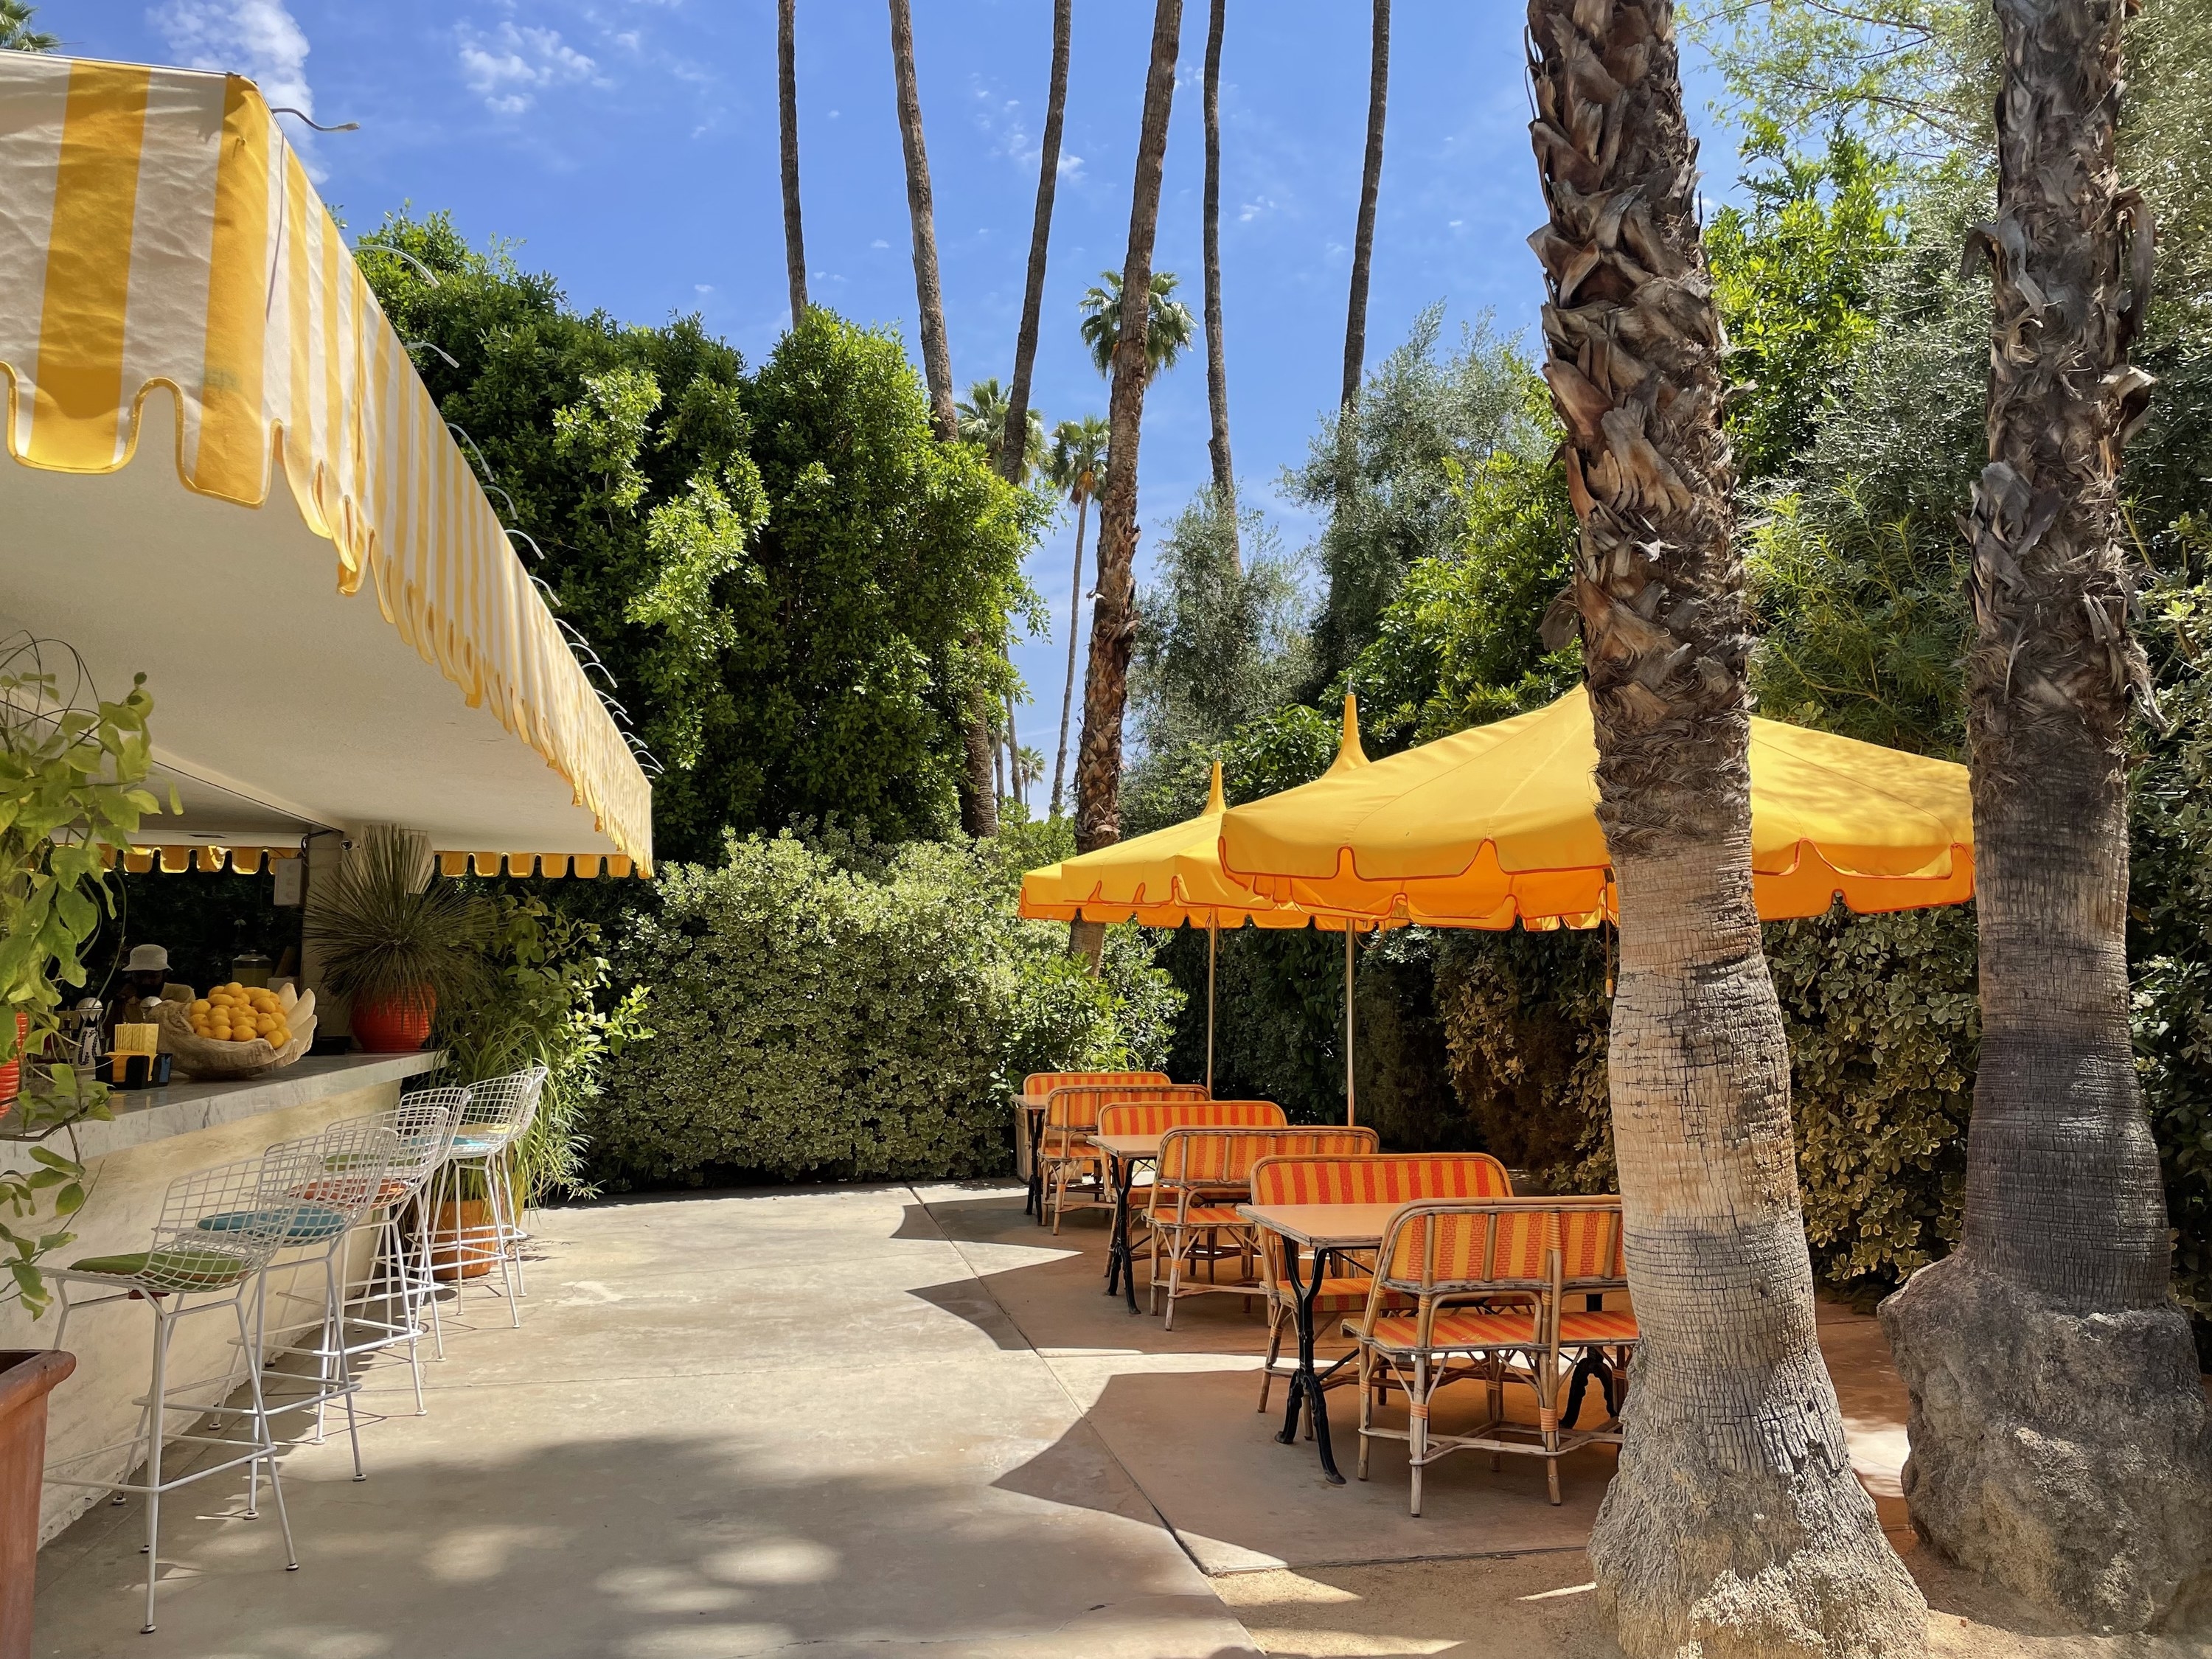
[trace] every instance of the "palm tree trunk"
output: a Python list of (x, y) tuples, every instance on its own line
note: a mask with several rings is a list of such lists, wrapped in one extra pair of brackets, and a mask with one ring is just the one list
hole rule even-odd
[(2130, 699), (2150, 685), (2130, 625), (2117, 473), (2123, 441), (2147, 404), (2150, 382), (2125, 356), (2149, 299), (2152, 231), (2147, 210), (2116, 173), (2124, 0), (1996, 0), (2006, 67), (1997, 107), (1998, 219), (1974, 234), (1994, 268), (1989, 449), (1970, 519), (1977, 635), (1967, 662), (1983, 1024), (1960, 1250), (1911, 1281), (1881, 1312), (1912, 1401), (1906, 1486), (1915, 1524), (1948, 1556), (2102, 1631), (2144, 1631), (2187, 1603), (2212, 1601), (2212, 1434), (2185, 1317), (2169, 1298), (2169, 1238), (2159, 1162), (2132, 1060), (2125, 941), (2128, 870), (2127, 739)]
[(1571, 590), (1594, 710), (1601, 818), (1618, 881), (1621, 957), (1608, 1046), (1612, 1115), (1626, 1226), (1628, 1276), (1643, 1335), (1624, 1412), (1625, 1444), (1589, 1547), (1601, 1606), (1628, 1656), (1914, 1656), (1924, 1651), (1925, 1607), (1850, 1468), (1838, 1407), (1816, 1341), (1813, 1285), (1797, 1188), (1784, 1025), (1762, 951), (1750, 869), (1747, 611), (1732, 526), (1733, 467), (1719, 427), (1722, 337), (1700, 251), (1692, 144), (1684, 116), (1669, 0), (1533, 0), (1534, 146), (1551, 220), (1533, 240), (1547, 278), (1546, 377), (1569, 439), (1562, 455), (1583, 535)]
[(781, 167), (781, 182), (792, 325), (797, 327), (808, 305), (799, 185), (795, 65), (795, 0), (778, 0), (778, 27), (779, 115)]
[(1205, 170), (1203, 191), (1203, 307), (1207, 357), (1207, 386), (1211, 425), (1209, 448), (1216, 498), (1226, 517), (1232, 567), (1242, 570), (1230, 436), (1224, 342), (1220, 293), (1218, 83), (1226, 0), (1212, 0), (1204, 69), (1203, 95)]
[(1011, 483), (1019, 483), (1027, 451), (1029, 395), (1038, 336), (1063, 126), (1071, 45), (1073, 0), (1054, 0), (1054, 46), (1023, 313), (1011, 383), (1005, 432), (1000, 459), (1001, 474)]
[(1026, 805), (1021, 774), (1016, 707), (1012, 694), (1009, 690), (1005, 697), (1006, 730), (1006, 745), (1011, 797), (1018, 804)]
[(898, 115), (903, 149), (923, 360), (933, 423), (939, 441), (951, 444), (957, 441), (957, 424), (933, 226), (933, 204), (915, 72), (909, 0), (889, 0)]
[(1073, 584), (1072, 592), (1066, 678), (1065, 684), (1049, 815), (1057, 819), (1064, 809), (1063, 787), (1073, 691), (1076, 675), (1080, 626), (1081, 576), (1085, 526), (1089, 498), (1086, 495), (1078, 496), (1079, 519), (1075, 544)]
[(1364, 369), (1364, 339), (1375, 221), (1382, 161), (1389, 72), (1390, 0), (1374, 0), (1370, 52), (1370, 82), (1362, 190), (1353, 251), (1346, 334), (1344, 372), (1340, 407), (1349, 408), (1357, 403)]
[[(945, 444), (957, 442), (957, 422), (933, 228), (933, 206), (915, 64), (909, 0), (889, 0), (895, 81), (906, 174), (925, 375), (936, 437)], [(963, 830), (973, 836), (994, 836), (998, 830), (998, 793), (994, 786), (990, 691), (979, 682), (964, 693), (963, 734), (966, 763), (960, 789)], [(964, 641), (970, 656), (979, 656), (984, 648), (979, 635)]]
[[(1146, 382), (1152, 265), (1181, 24), (1182, 0), (1158, 0), (1133, 184), (1129, 237), (1123, 273), (1122, 307), (1109, 396), (1109, 457), (1101, 502), (1097, 593), (1091, 630), (1085, 712), (1076, 775), (1075, 839), (1080, 853), (1118, 841), (1122, 734), (1127, 670), (1138, 624), (1133, 575), (1136, 547), (1139, 429)], [(1094, 923), (1077, 922), (1071, 928), (1070, 952), (1086, 956), (1096, 968), (1103, 948), (1103, 929)]]

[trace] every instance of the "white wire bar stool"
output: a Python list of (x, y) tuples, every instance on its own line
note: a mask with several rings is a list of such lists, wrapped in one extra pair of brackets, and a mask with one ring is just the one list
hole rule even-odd
[[(247, 1299), (272, 1256), (285, 1245), (343, 1224), (339, 1212), (301, 1194), (322, 1171), (313, 1152), (297, 1146), (178, 1177), (167, 1188), (148, 1251), (86, 1259), (45, 1273), (58, 1288), (60, 1309), (53, 1346), (61, 1347), (75, 1311), (111, 1303), (142, 1302), (154, 1319), (150, 1379), (134, 1437), (73, 1456), (49, 1467), (46, 1478), (53, 1484), (110, 1492), (119, 1504), (133, 1494), (146, 1498), (147, 1562), (144, 1633), (154, 1632), (161, 1498), (167, 1492), (246, 1465), (250, 1472), (246, 1517), (258, 1516), (258, 1474), (265, 1463), (290, 1571), (300, 1566), (279, 1480), (270, 1417), (262, 1395), (258, 1328), (247, 1318)], [(178, 1326), (189, 1316), (228, 1311), (234, 1322), (249, 1401), (241, 1411), (228, 1404), (239, 1382), (235, 1360), (221, 1376), (179, 1381), (169, 1376), (170, 1350)], [(195, 1431), (210, 1416), (206, 1432), (168, 1433), (171, 1415), (181, 1414)], [(184, 1447), (182, 1470), (165, 1472), (165, 1452), (170, 1444)], [(83, 1472), (113, 1466), (117, 1453), (125, 1454), (119, 1479)], [(234, 1432), (222, 1431), (226, 1415)]]
[(396, 1138), (392, 1155), (363, 1224), (375, 1229), (376, 1237), (365, 1277), (346, 1287), (343, 1345), (346, 1361), (404, 1345), (410, 1369), (416, 1416), (427, 1413), (419, 1344), (428, 1324), (434, 1326), (438, 1314), (428, 1225), (414, 1225), (413, 1209), (449, 1156), (453, 1136), (470, 1095), (465, 1088), (437, 1087), (404, 1095), (396, 1108), (330, 1125), (330, 1135), (369, 1125), (388, 1127)]
[[(511, 1164), (511, 1150), (527, 1134), (537, 1114), (549, 1073), (538, 1066), (469, 1085), (469, 1099), (461, 1111), (448, 1158), (432, 1182), (430, 1201), (424, 1206), (425, 1224), (435, 1234), (435, 1272), (450, 1270), (457, 1287), (465, 1286), (471, 1267), (497, 1265), (514, 1326), (520, 1326), (520, 1297), (527, 1293), (520, 1247), (528, 1236), (520, 1224)], [(471, 1225), (464, 1220), (462, 1192), (471, 1175), (483, 1186), (489, 1220)], [(444, 1229), (436, 1219), (441, 1202), (451, 1204), (451, 1229)], [(442, 1331), (434, 1322), (434, 1336), (439, 1357), (443, 1359)]]
[[(384, 1200), (388, 1170), (399, 1147), (396, 1131), (379, 1115), (331, 1126), (319, 1134), (273, 1146), (265, 1155), (274, 1167), (304, 1162), (314, 1173), (283, 1196), (316, 1206), (313, 1224), (295, 1227), (260, 1273), (256, 1300), (257, 1339), (267, 1373), (262, 1382), (265, 1400), (272, 1381), (287, 1388), (286, 1396), (265, 1407), (270, 1415), (313, 1409), (316, 1444), (324, 1437), (326, 1409), (333, 1401), (343, 1401), (356, 1480), (364, 1478), (355, 1396), (359, 1388), (349, 1366), (343, 1332), (348, 1274), (344, 1257), (353, 1237)], [(270, 1363), (288, 1354), (313, 1361), (312, 1376)], [(282, 1288), (271, 1288), (280, 1273), (285, 1276)]]

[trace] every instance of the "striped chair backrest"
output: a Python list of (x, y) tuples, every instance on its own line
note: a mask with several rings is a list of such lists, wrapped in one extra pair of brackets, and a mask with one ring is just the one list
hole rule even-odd
[(1021, 1094), (1031, 1100), (1040, 1100), (1059, 1087), (1074, 1085), (1168, 1084), (1170, 1079), (1164, 1072), (1137, 1071), (1120, 1072), (1096, 1071), (1092, 1072), (1048, 1072), (1028, 1074), (1024, 1082)]
[(1202, 1101), (1208, 1097), (1204, 1084), (1161, 1084), (1151, 1085), (1066, 1085), (1053, 1090), (1047, 1097), (1044, 1122), (1048, 1131), (1067, 1131), (1088, 1134), (1097, 1128), (1100, 1109), (1107, 1104), (1118, 1102)]
[(1591, 1291), (1625, 1288), (1625, 1279), (1612, 1273), (1620, 1255), (1620, 1208), (1617, 1198), (1410, 1204), (1393, 1216), (1379, 1255), (1378, 1290), (1429, 1297), (1496, 1290), (1552, 1294), (1565, 1289)]
[(1253, 1202), (1260, 1204), (1403, 1203), (1423, 1200), (1510, 1198), (1513, 1190), (1504, 1166), (1486, 1153), (1452, 1153), (1267, 1158), (1255, 1164), (1251, 1173)]
[(1273, 1103), (1261, 1101), (1224, 1101), (1203, 1098), (1133, 1103), (1119, 1101), (1101, 1107), (1097, 1133), (1102, 1135), (1157, 1135), (1181, 1127), (1281, 1127), (1288, 1121), (1282, 1108)]
[(1372, 1127), (1177, 1127), (1164, 1133), (1157, 1170), (1155, 1194), (1182, 1185), (1213, 1189), (1248, 1188), (1253, 1166), (1263, 1157), (1371, 1156), (1380, 1143)]

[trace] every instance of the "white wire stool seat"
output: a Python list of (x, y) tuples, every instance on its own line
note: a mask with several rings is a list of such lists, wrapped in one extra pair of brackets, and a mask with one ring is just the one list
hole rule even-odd
[[(270, 1379), (302, 1389), (264, 1407), (270, 1415), (313, 1409), (317, 1444), (323, 1439), (326, 1409), (334, 1400), (343, 1401), (356, 1480), (364, 1478), (355, 1396), (358, 1391), (344, 1338), (347, 1275), (343, 1258), (353, 1236), (386, 1197), (387, 1171), (398, 1150), (398, 1136), (381, 1114), (331, 1125), (320, 1133), (273, 1146), (264, 1156), (275, 1165), (304, 1162), (313, 1173), (281, 1196), (316, 1204), (333, 1216), (313, 1233), (286, 1238), (259, 1274), (256, 1301), (257, 1342), (266, 1373), (262, 1384), (265, 1401)], [(289, 1353), (315, 1362), (312, 1376), (272, 1366), (270, 1359)], [(301, 1270), (319, 1271), (320, 1285), (297, 1288)], [(291, 1282), (272, 1292), (271, 1278), (289, 1268)], [(285, 1311), (301, 1303), (308, 1305), (295, 1318)], [(272, 1340), (270, 1310), (277, 1309)]]
[(332, 1124), (329, 1134), (368, 1124), (389, 1127), (396, 1139), (392, 1156), (365, 1222), (378, 1233), (365, 1279), (347, 1288), (343, 1330), (346, 1359), (405, 1345), (411, 1375), (416, 1415), (426, 1414), (419, 1343), (428, 1323), (434, 1328), (439, 1316), (427, 1225), (410, 1225), (410, 1212), (447, 1159), (461, 1112), (471, 1097), (466, 1088), (434, 1087), (404, 1095), (395, 1108)]
[[(155, 1321), (149, 1382), (133, 1437), (60, 1460), (46, 1469), (48, 1482), (147, 1499), (145, 1633), (155, 1630), (161, 1501), (164, 1493), (246, 1465), (252, 1474), (246, 1516), (258, 1516), (258, 1472), (265, 1462), (289, 1571), (300, 1566), (283, 1497), (269, 1413), (263, 1396), (258, 1328), (247, 1319), (246, 1301), (272, 1256), (286, 1244), (325, 1237), (344, 1224), (341, 1213), (300, 1194), (319, 1173), (313, 1154), (295, 1147), (179, 1176), (168, 1186), (148, 1251), (81, 1260), (44, 1273), (58, 1288), (60, 1310), (52, 1346), (61, 1347), (73, 1312), (108, 1303), (142, 1301)], [(167, 1370), (172, 1340), (183, 1318), (227, 1310), (234, 1317), (250, 1403), (233, 1420), (246, 1437), (220, 1432), (237, 1386), (236, 1361), (220, 1376), (173, 1382)], [(165, 1476), (165, 1441), (216, 1450), (215, 1462)], [(173, 1411), (216, 1419), (210, 1432), (167, 1436), (167, 1418)], [(118, 1478), (79, 1473), (90, 1466), (112, 1468), (118, 1453), (127, 1454)]]
[[(497, 1267), (514, 1326), (520, 1328), (519, 1298), (527, 1293), (520, 1244), (529, 1237), (520, 1225), (509, 1163), (512, 1149), (527, 1134), (534, 1121), (549, 1073), (544, 1065), (468, 1085), (469, 1100), (460, 1113), (447, 1159), (433, 1181), (429, 1202), (424, 1206), (425, 1225), (434, 1233), (434, 1272), (451, 1270), (457, 1290), (465, 1286), (472, 1266)], [(465, 1222), (461, 1194), (464, 1176), (472, 1173), (483, 1182), (489, 1222), (471, 1224)], [(444, 1230), (436, 1219), (441, 1203), (451, 1203), (452, 1227)], [(443, 1358), (442, 1332), (434, 1322), (434, 1335), (439, 1357)]]

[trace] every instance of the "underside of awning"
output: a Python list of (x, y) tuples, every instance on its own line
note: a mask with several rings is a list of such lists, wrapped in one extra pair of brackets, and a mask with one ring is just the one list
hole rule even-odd
[(0, 465), (0, 635), (20, 629), (75, 647), (108, 697), (146, 673), (161, 787), (175, 784), (185, 811), (145, 824), (149, 844), (282, 849), (309, 830), (397, 822), (422, 831), (453, 861), (563, 873), (651, 866), (650, 787), (631, 747), (592, 684), (258, 92), (240, 77), (0, 53), (0, 377), (9, 465)]

